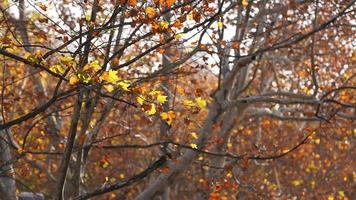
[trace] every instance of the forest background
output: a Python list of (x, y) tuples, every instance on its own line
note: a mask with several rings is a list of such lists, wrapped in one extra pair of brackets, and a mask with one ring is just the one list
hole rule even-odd
[(212, 199), (315, 199), (339, 200), (356, 199), (355, 147), (356, 143), (356, 68), (356, 0), (148, 0), (2, 0), (0, 4), (0, 83), (1, 98), (0, 151), (0, 200), (28, 199)]

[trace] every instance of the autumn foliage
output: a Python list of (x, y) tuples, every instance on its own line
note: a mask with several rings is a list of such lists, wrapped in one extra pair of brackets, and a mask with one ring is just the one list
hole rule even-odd
[(2, 0), (0, 4), (0, 89), (1, 93), (0, 140), (0, 199), (8, 200), (37, 198), (42, 199), (200, 199), (220, 200), (235, 199), (308, 199), (347, 200), (356, 199), (356, 69), (356, 55), (355, 0), (173, 0), (86, 0), (82, 1), (66, 0)]

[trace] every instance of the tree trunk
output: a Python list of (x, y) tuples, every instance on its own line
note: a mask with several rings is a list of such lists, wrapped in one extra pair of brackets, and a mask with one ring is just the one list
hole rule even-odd
[[(180, 164), (176, 164), (170, 161), (168, 164), (170, 171), (169, 173), (163, 173), (148, 187), (136, 197), (136, 200), (141, 200), (152, 199), (156, 196), (162, 194), (167, 187), (170, 186), (179, 175), (181, 173), (189, 166), (198, 155), (200, 151), (187, 150), (182, 156), (178, 158)], [(198, 145), (198, 149), (202, 149), (207, 140), (210, 136), (212, 132), (213, 126), (217, 121), (221, 114), (221, 109), (219, 103), (213, 102), (210, 107), (208, 116), (203, 126), (200, 131), (199, 138), (194, 142)]]
[[(0, 131), (0, 199), (7, 200), (15, 200), (17, 199), (16, 194), (16, 186), (14, 176), (14, 171), (12, 163), (13, 162), (11, 153), (9, 143), (6, 138), (6, 132), (7, 131), (4, 130)], [(1, 122), (2, 124), (2, 119)]]

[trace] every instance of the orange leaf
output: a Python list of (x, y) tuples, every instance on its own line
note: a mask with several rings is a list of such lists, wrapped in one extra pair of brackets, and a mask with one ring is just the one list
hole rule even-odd
[(165, 53), (165, 49), (161, 48), (159, 48), (158, 51), (160, 54), (164, 54)]
[(44, 11), (48, 10), (47, 9), (46, 5), (45, 5), (41, 3), (40, 2), (39, 7)]
[(84, 134), (80, 136), (79, 136), (78, 140), (78, 144), (80, 145), (84, 144), (85, 141), (87, 137), (88, 136)]
[(166, 174), (170, 172), (170, 168), (166, 166), (164, 167), (163, 167), (160, 169), (158, 170), (162, 173), (165, 173)]
[(128, 0), (128, 4), (133, 7), (136, 6), (137, 2), (137, 0)]
[(180, 28), (182, 27), (182, 24), (180, 20), (179, 19), (175, 21), (172, 26), (179, 29)]
[(174, 4), (176, 0), (166, 0), (166, 6), (169, 8), (171, 8)]
[(119, 59), (118, 58), (114, 58), (113, 60), (112, 58), (111, 65), (114, 66), (118, 66), (119, 64)]
[(218, 200), (219, 198), (219, 194), (216, 192), (212, 192), (211, 194), (210, 192), (209, 199), (210, 200)]
[(234, 49), (238, 49), (240, 45), (239, 44), (238, 42), (233, 42), (232, 45), (233, 50)]
[(150, 18), (154, 18), (157, 14), (155, 9), (151, 7), (147, 7), (145, 11), (148, 17)]
[(193, 18), (196, 22), (200, 22), (201, 18), (201, 13), (197, 11), (193, 10), (195, 11), (192, 12)]
[(76, 75), (72, 75), (69, 79), (69, 84), (74, 85), (78, 83), (79, 83), (79, 79)]

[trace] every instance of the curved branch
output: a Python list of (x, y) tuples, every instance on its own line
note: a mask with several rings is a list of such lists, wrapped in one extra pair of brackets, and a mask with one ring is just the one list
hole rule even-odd
[(167, 159), (165, 156), (161, 156), (161, 157), (143, 171), (141, 173), (137, 174), (130, 178), (126, 180), (120, 182), (114, 183), (116, 184), (105, 185), (102, 187), (91, 192), (75, 197), (74, 200), (83, 200), (110, 192), (121, 188), (129, 186), (143, 179), (160, 167), (161, 167), (166, 163)]

